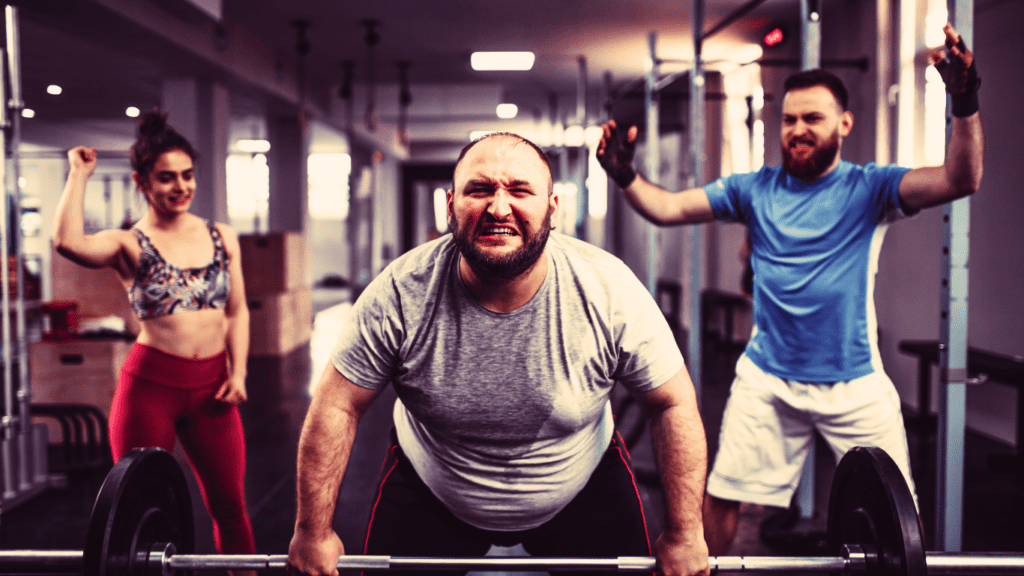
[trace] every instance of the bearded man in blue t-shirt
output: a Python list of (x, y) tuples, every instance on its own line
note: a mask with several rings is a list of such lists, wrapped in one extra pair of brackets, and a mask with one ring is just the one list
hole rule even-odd
[(945, 28), (947, 50), (933, 53), (932, 58), (952, 97), (952, 134), (943, 166), (909, 170), (898, 166), (857, 165), (840, 159), (841, 143), (853, 127), (853, 115), (847, 108), (847, 91), (838, 76), (822, 70), (807, 70), (790, 76), (785, 83), (781, 135), (783, 165), (725, 177), (703, 187), (672, 194), (637, 175), (631, 166), (637, 131), (635, 126), (622, 135), (613, 121), (606, 123), (597, 158), (620, 187), (633, 207), (657, 225), (694, 224), (718, 219), (746, 223), (750, 237), (755, 331), (739, 361), (723, 420), (719, 451), (707, 482), (703, 511), (709, 553), (714, 556), (726, 553), (735, 535), (740, 502), (788, 507), (816, 429), (828, 442), (837, 459), (857, 445), (880, 446), (895, 459), (913, 491), (908, 451), (897, 392), (884, 372), (878, 352), (873, 293), (878, 254), (887, 221), (972, 194), (978, 189), (982, 173), (983, 135), (977, 100), (978, 81), (971, 53), (948, 23)]

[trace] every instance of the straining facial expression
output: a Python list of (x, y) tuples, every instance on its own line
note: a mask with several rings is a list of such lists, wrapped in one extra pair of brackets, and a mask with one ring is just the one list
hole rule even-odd
[(493, 135), (474, 144), (466, 151), (456, 167), (453, 180), (453, 189), (448, 192), (448, 214), (454, 238), (461, 252), (474, 271), (482, 276), (509, 279), (517, 277), (531, 268), (543, 253), (557, 208), (557, 197), (552, 194), (551, 170), (536, 148), (515, 135)]

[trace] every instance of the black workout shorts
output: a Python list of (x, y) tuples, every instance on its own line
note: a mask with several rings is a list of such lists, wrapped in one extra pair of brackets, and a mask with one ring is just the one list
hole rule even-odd
[[(364, 553), (370, 555), (445, 557), (483, 557), (492, 544), (507, 547), (521, 544), (532, 557), (587, 557), (652, 556), (640, 498), (628, 461), (628, 454), (616, 437), (581, 492), (549, 521), (533, 529), (512, 532), (483, 530), (470, 525), (455, 517), (422, 481), (405, 456), (392, 435), (392, 442), (383, 468), (378, 497), (371, 514)], [(455, 575), (462, 572), (431, 571), (423, 573), (429, 576)], [(587, 572), (572, 572), (579, 576)]]

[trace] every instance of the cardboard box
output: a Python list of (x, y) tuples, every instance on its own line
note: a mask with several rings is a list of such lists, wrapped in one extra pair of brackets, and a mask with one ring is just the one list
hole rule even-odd
[(299, 232), (272, 232), (267, 234), (239, 236), (243, 274), (247, 296), (271, 294), (294, 291), (306, 286), (306, 258), (304, 238)]
[[(96, 406), (109, 420), (109, 413), (120, 370), (133, 342), (118, 339), (94, 340), (89, 339), (59, 342), (39, 341), (29, 343), (29, 360), (32, 401), (39, 403), (82, 403)], [(58, 443), (62, 440), (60, 427), (50, 424), (50, 443)]]
[(272, 356), (286, 355), (310, 340), (313, 320), (312, 305), (312, 291), (308, 285), (298, 289), (274, 294), (247, 296), (250, 319), (250, 339), (249, 356), (267, 355)]

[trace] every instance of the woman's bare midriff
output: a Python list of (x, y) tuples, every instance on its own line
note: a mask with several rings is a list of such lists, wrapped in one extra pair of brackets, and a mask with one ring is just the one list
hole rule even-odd
[(225, 312), (221, 310), (207, 309), (179, 313), (148, 320), (141, 321), (138, 342), (158, 349), (169, 354), (187, 358), (199, 359), (212, 357), (225, 350), (227, 322)]

